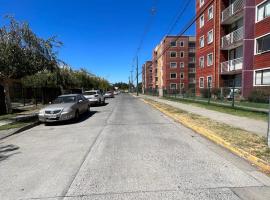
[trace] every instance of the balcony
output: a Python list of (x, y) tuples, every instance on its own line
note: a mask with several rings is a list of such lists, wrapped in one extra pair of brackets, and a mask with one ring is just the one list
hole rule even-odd
[(189, 84), (195, 84), (196, 82), (195, 78), (189, 78)]
[(243, 15), (244, 0), (236, 0), (236, 1), (222, 11), (221, 20), (221, 24), (230, 24), (236, 21), (242, 17)]
[(195, 57), (191, 57), (190, 59), (189, 57), (189, 63), (195, 63)]
[(189, 73), (191, 74), (196, 73), (196, 69), (194, 68), (189, 68), (188, 70), (188, 74)]
[(189, 49), (189, 53), (195, 53), (196, 50), (195, 47), (190, 47)]
[(240, 28), (232, 32), (227, 35), (223, 36), (221, 39), (221, 49), (224, 50), (229, 50), (237, 47), (242, 45), (243, 39), (243, 27)]
[(221, 74), (233, 74), (239, 72), (241, 69), (242, 71), (243, 61), (243, 57), (242, 57), (240, 58), (239, 58), (231, 60), (221, 63)]

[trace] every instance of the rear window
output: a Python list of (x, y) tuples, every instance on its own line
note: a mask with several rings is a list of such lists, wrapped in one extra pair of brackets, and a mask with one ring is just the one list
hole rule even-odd
[(91, 92), (84, 92), (83, 95), (93, 95), (97, 94), (97, 92), (93, 92), (95, 91)]

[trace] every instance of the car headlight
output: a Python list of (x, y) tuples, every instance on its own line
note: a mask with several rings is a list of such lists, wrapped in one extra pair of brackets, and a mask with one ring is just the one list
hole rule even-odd
[(45, 114), (45, 110), (40, 110), (39, 113), (39, 115), (44, 115)]

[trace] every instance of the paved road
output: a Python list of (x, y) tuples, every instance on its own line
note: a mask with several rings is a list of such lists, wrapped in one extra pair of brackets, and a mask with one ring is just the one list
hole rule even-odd
[(0, 141), (0, 200), (35, 199), (51, 199), (80, 200), (84, 199), (99, 200), (132, 200), (146, 200), (205, 199), (230, 199), (234, 200), (245, 199), (270, 199), (270, 179), (258, 171), (243, 160), (215, 145), (186, 128), (172, 121), (138, 99), (127, 94), (118, 96), (114, 99), (109, 100), (109, 105), (93, 108), (91, 116), (84, 116), (80, 123), (49, 126), (41, 125), (17, 135), (4, 140)]
[(259, 120), (252, 119), (250, 118), (237, 116), (216, 111), (207, 109), (200, 107), (173, 101), (168, 100), (160, 98), (155, 96), (143, 95), (144, 98), (152, 99), (152, 100), (172, 106), (189, 112), (192, 113), (203, 116), (222, 123), (245, 130), (251, 132), (258, 134), (260, 136), (265, 136), (266, 138), (267, 132), (267, 126), (268, 126), (267, 122)]

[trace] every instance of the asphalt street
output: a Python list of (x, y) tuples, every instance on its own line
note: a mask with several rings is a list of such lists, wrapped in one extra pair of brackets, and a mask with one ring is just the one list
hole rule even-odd
[(79, 123), (61, 123), (48, 126), (40, 125), (29, 130), (0, 141), (0, 200), (36, 199), (95, 200), (145, 200), (171, 200), (178, 199), (211, 200), (270, 199), (270, 178), (260, 172), (245, 161), (170, 119), (137, 98), (127, 94), (122, 94), (113, 99), (109, 99), (106, 106), (95, 107), (91, 108), (91, 114), (82, 116)]

